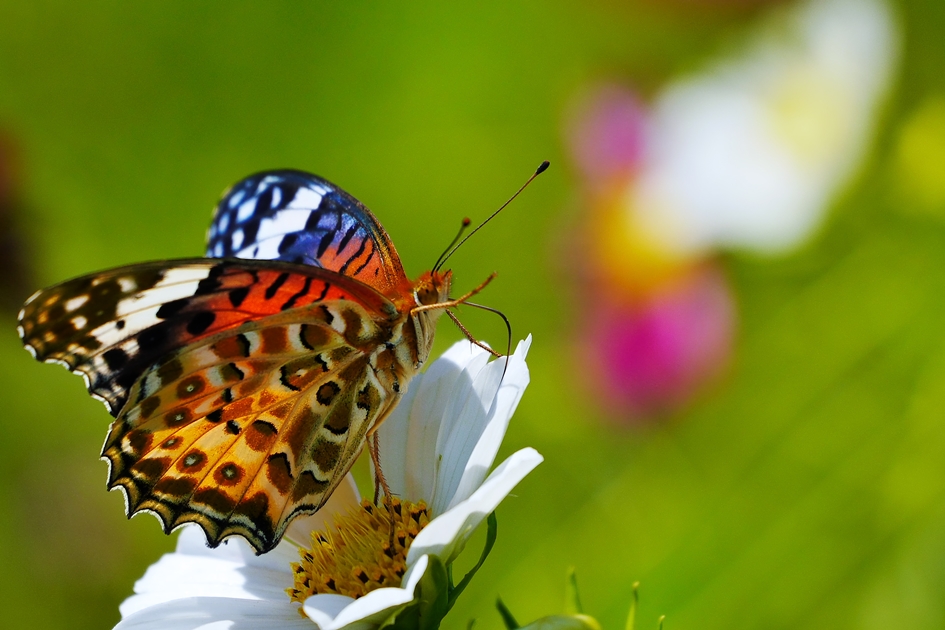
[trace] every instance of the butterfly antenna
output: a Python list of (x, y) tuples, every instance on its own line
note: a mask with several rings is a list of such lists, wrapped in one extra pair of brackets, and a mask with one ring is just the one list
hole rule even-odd
[(505, 357), (506, 361), (501, 380), (504, 378), (508, 365), (508, 358), (511, 353), (512, 331), (511, 323), (505, 314), (497, 309), (483, 305), (466, 301), (463, 304), (493, 313), (499, 316), (505, 323), (507, 330), (507, 352), (502, 355), (475, 339), (472, 335), (458, 319), (454, 313), (448, 309), (445, 310), (448, 315), (470, 342), (484, 349), (495, 357), (500, 358)]
[(473, 230), (455, 246), (451, 246), (445, 254), (441, 256), (436, 265), (434, 266), (433, 271), (438, 271), (442, 266), (451, 256), (461, 246), (473, 235), (489, 222), (516, 198), (535, 178), (546, 170), (550, 166), (550, 162), (546, 160), (542, 162), (533, 175), (499, 208)]
[(462, 235), (471, 223), (470, 219), (467, 217), (463, 219), (460, 229), (454, 238), (441, 254), (432, 269), (438, 269), (444, 260), (444, 258), (450, 250), (459, 240)]

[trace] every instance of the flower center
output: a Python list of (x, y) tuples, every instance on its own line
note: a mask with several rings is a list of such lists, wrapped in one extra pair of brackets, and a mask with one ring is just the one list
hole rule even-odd
[[(295, 578), (294, 587), (287, 589), (290, 599), (301, 603), (313, 594), (338, 594), (358, 598), (377, 588), (386, 587), (398, 587), (406, 570), (406, 555), (416, 535), (429, 523), (428, 507), (422, 501), (417, 504), (393, 498), (388, 502), (377, 506), (367, 500), (344, 516), (336, 517), (334, 527), (312, 532), (312, 548), (300, 548), (301, 562), (292, 564)], [(390, 542), (393, 527), (393, 548)]]

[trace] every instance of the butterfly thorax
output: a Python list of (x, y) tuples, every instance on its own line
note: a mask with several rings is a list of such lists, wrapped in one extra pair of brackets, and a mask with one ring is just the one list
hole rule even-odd
[(418, 312), (412, 310), (418, 306), (428, 306), (448, 301), (452, 276), (451, 272), (427, 271), (413, 284), (413, 288), (410, 294), (410, 302), (403, 305), (398, 304), (399, 309), (404, 308), (410, 315), (416, 337), (416, 361), (417, 369), (425, 363), (431, 351), (435, 332), (436, 322), (443, 313), (443, 309), (428, 309)]

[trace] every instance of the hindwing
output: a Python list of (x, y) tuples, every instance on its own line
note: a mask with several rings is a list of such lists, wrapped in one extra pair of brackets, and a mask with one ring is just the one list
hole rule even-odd
[(352, 345), (330, 322), (359, 318), (367, 324), (360, 334), (371, 337), (383, 334), (365, 310), (353, 303), (330, 302), (317, 307), (298, 308), (188, 346), (147, 370), (132, 389), (129, 403), (114, 422), (102, 454), (110, 463), (109, 488), (123, 487), (131, 514), (145, 509), (158, 515), (167, 532), (185, 522), (201, 524), (212, 546), (233, 533), (245, 537), (260, 554), (275, 547), (294, 515), (319, 509), (355, 461), (374, 422), (395, 402), (397, 395), (385, 388), (372, 367), (371, 355)]

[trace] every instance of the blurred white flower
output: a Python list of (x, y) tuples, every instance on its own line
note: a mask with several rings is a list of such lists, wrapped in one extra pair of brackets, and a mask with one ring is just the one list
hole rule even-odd
[(531, 447), (519, 450), (488, 474), (514, 411), (530, 379), (525, 360), (531, 337), (520, 343), (505, 369), (505, 360), (488, 362), (488, 353), (466, 342), (457, 343), (413, 381), (403, 400), (379, 430), (383, 470), (394, 494), (405, 503), (426, 502), (431, 521), (414, 538), (406, 557), (406, 570), (400, 585), (375, 589), (358, 599), (338, 594), (312, 594), (301, 605), (291, 602), (286, 592), (297, 581), (291, 565), (299, 562), (299, 546), (288, 539), (307, 544), (312, 532), (321, 530), (361, 502), (352, 480), (342, 485), (318, 514), (295, 520), (284, 539), (271, 553), (257, 557), (246, 542), (237, 537), (216, 549), (206, 548), (203, 533), (196, 527), (183, 527), (175, 552), (163, 556), (135, 585), (135, 594), (121, 605), (122, 620), (116, 629), (197, 629), (318, 628), (322, 630), (375, 628), (417, 601), (417, 588), (430, 565), (447, 566), (458, 556), (471, 534), (526, 475), (543, 460)]
[(647, 138), (647, 150), (636, 181), (627, 188), (627, 200), (639, 229), (680, 255), (697, 255), (717, 247), (741, 247), (765, 251), (779, 251), (798, 243), (816, 226), (830, 198), (850, 177), (866, 147), (880, 98), (889, 84), (897, 49), (897, 34), (890, 12), (881, 0), (814, 0), (800, 6), (764, 31), (743, 55), (668, 87), (656, 101)]

